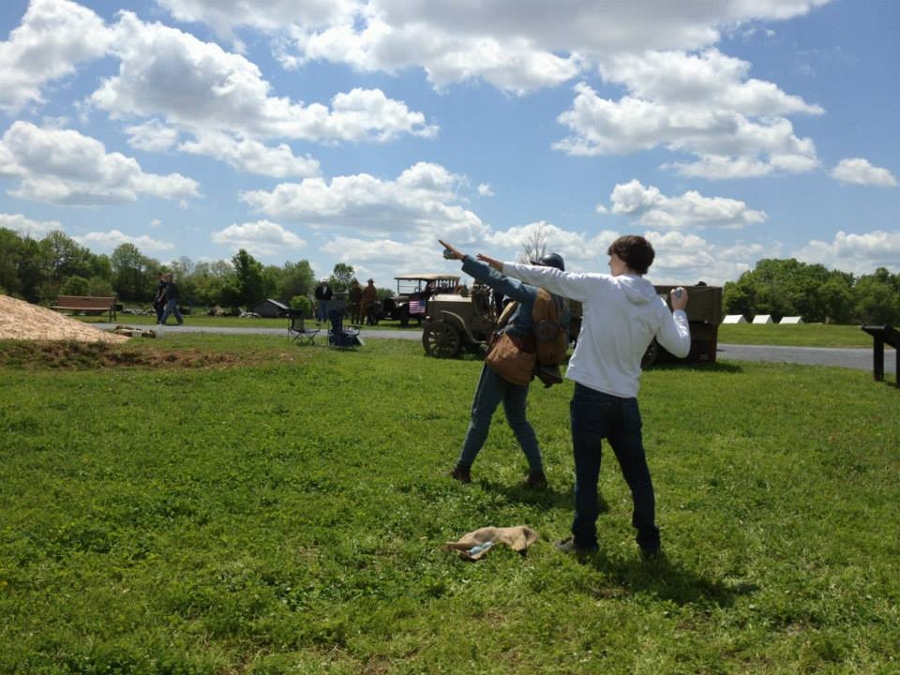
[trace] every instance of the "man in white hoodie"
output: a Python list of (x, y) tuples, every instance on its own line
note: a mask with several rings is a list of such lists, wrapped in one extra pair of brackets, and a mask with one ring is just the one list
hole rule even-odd
[(598, 550), (596, 520), (599, 514), (597, 489), (601, 460), (601, 443), (605, 438), (614, 452), (633, 497), (633, 525), (637, 530), (636, 540), (644, 557), (653, 557), (660, 551), (660, 535), (655, 520), (655, 495), (642, 441), (641, 418), (637, 400), (642, 356), (654, 338), (669, 352), (678, 357), (688, 356), (691, 342), (688, 320), (684, 310), (688, 301), (687, 292), (679, 286), (670, 293), (671, 312), (650, 282), (643, 278), (656, 255), (650, 243), (641, 236), (628, 235), (616, 239), (608, 249), (610, 274), (564, 272), (554, 268), (504, 262), (479, 255), (479, 259), (505, 274), (582, 303), (583, 311), (581, 330), (565, 376), (575, 382), (570, 412), (576, 481), (575, 490), (575, 513), (570, 538), (557, 543), (557, 548), (583, 556)]

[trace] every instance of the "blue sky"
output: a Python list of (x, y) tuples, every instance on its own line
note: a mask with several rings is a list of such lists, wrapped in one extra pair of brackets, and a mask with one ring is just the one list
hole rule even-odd
[(860, 275), (882, 267), (900, 273), (900, 141), (895, 127), (900, 111), (900, 17), (895, 0), (631, 0), (627, 3), (592, 0), (106, 0), (4, 0), (0, 13), (0, 225), (39, 238), (58, 228), (96, 253), (109, 253), (126, 241), (162, 262), (229, 260), (240, 247), (267, 265), (308, 259), (319, 277), (341, 262), (391, 288), (395, 274), (450, 271), (456, 266), (441, 259), (437, 237), (466, 250), (514, 260), (536, 236), (565, 257), (570, 270), (607, 271), (606, 247), (618, 234), (639, 233), (653, 241), (658, 257), (648, 276), (656, 283), (725, 283), (766, 258), (793, 258)]

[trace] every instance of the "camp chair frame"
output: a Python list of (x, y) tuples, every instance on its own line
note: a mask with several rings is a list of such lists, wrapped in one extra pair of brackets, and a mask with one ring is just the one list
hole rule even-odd
[(296, 342), (300, 344), (304, 344), (311, 345), (315, 344), (315, 338), (322, 329), (316, 328), (310, 328), (305, 326), (305, 322), (302, 313), (288, 313), (288, 334), (289, 342)]

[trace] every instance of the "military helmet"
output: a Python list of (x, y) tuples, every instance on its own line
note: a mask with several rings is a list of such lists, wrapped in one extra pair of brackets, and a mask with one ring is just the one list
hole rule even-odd
[(565, 267), (563, 257), (556, 253), (550, 253), (541, 257), (540, 259), (531, 261), (531, 265), (536, 265), (554, 267), (562, 271), (565, 271)]

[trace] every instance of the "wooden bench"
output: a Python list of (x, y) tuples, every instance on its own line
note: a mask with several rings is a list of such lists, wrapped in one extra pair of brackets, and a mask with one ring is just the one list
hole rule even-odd
[(58, 311), (89, 312), (98, 314), (103, 312), (107, 313), (110, 321), (116, 320), (116, 297), (78, 296), (60, 295), (55, 302), (51, 305), (51, 309)]

